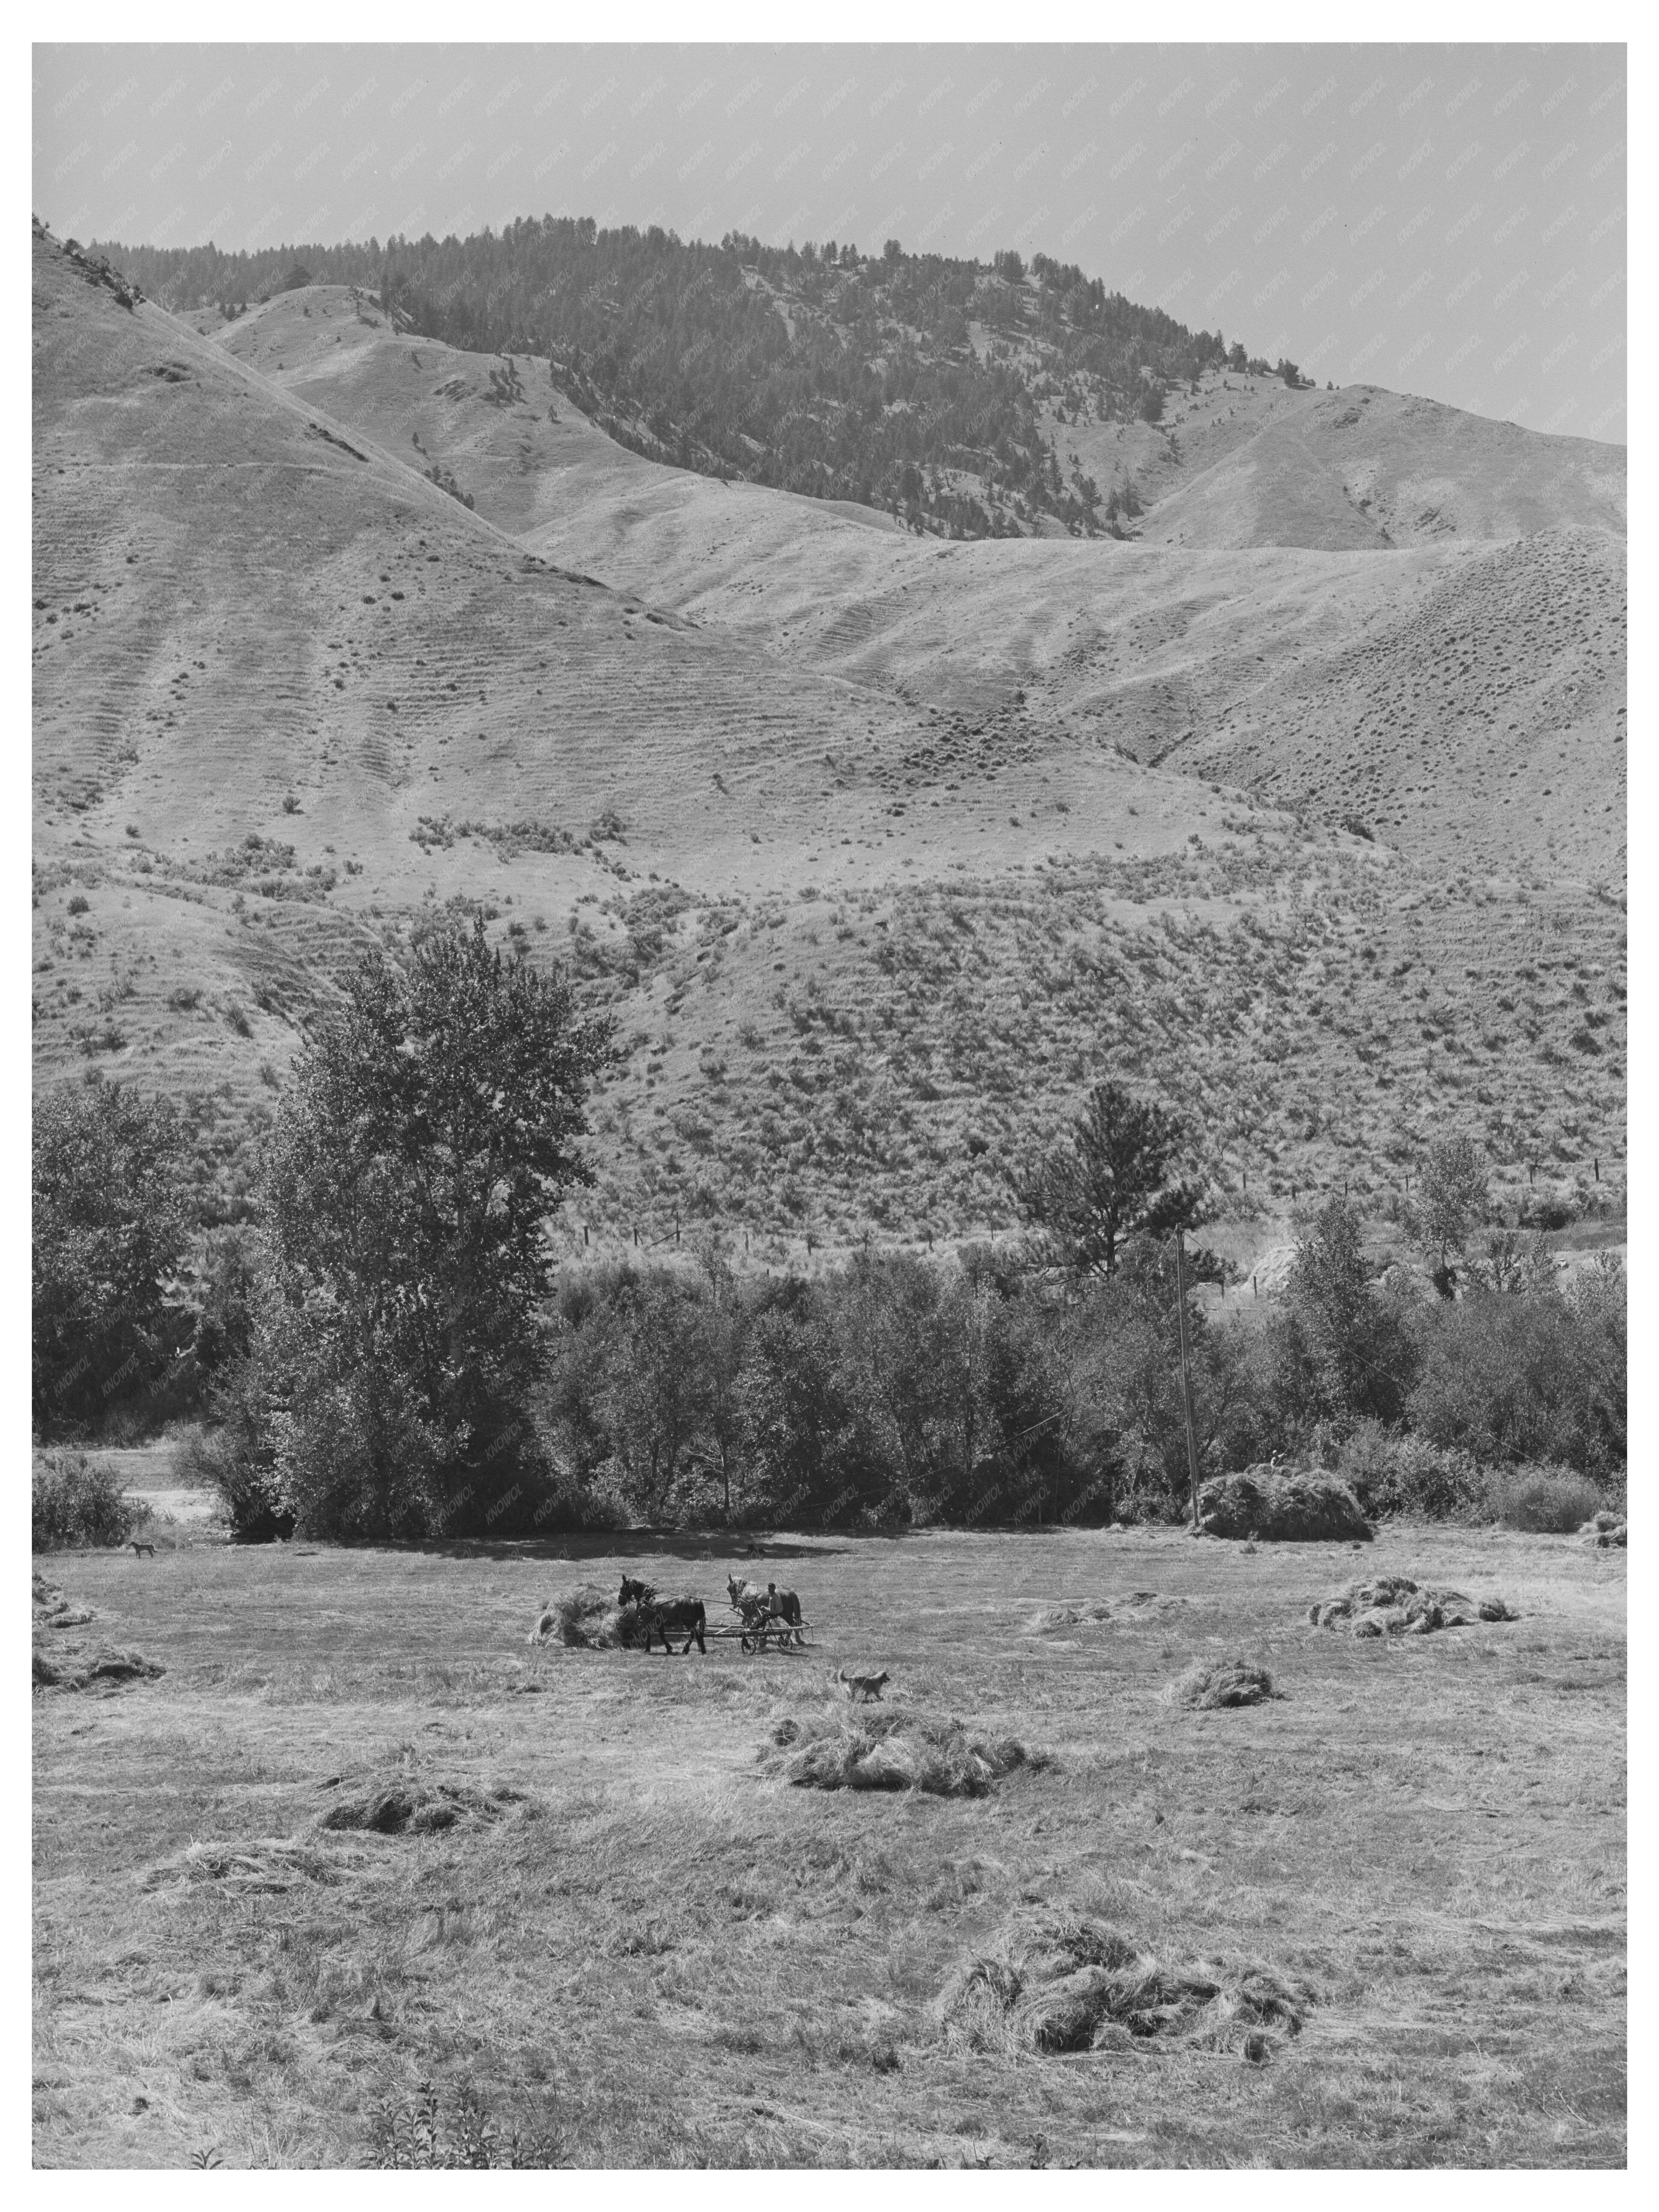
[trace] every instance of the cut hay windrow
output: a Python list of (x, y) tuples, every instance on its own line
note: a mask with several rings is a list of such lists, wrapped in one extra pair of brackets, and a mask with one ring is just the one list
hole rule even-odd
[(1138, 1590), (1119, 1597), (1065, 1603), (1041, 1610), (1027, 1622), (1027, 1633), (1047, 1634), (1077, 1626), (1122, 1626), (1144, 1622), (1186, 1605), (1186, 1599)]
[(1237, 2044), (1243, 2055), (1259, 2063), (1273, 2046), (1274, 2031), (1296, 2035), (1315, 1996), (1306, 1984), (1288, 1982), (1260, 1964), (1234, 1960), (1173, 1966), (1103, 1923), (1062, 1915), (1011, 1924), (990, 1947), (963, 1960), (948, 1978), (931, 2009), (949, 2039), (975, 2051), (1008, 2054), (1025, 2050), (1048, 2054), (1134, 2047), (1169, 2039), (1216, 2049)]
[(918, 1790), (933, 1795), (978, 1797), (988, 1795), (996, 1782), (1022, 1765), (1038, 1770), (1054, 1764), (1050, 1754), (1030, 1751), (1013, 1736), (988, 1737), (970, 1734), (961, 1723), (905, 1712), (878, 1711), (834, 1705), (819, 1711), (783, 1717), (757, 1755), (765, 1769), (794, 1786), (827, 1790), (883, 1791)]
[(1231, 1709), (1263, 1702), (1278, 1695), (1268, 1671), (1256, 1662), (1237, 1657), (1209, 1662), (1196, 1662), (1167, 1686), (1163, 1694), (1165, 1701), (1201, 1710)]
[(1352, 1492), (1338, 1479), (1320, 1470), (1284, 1470), (1259, 1463), (1239, 1473), (1212, 1478), (1200, 1489), (1197, 1533), (1225, 1539), (1255, 1539), (1260, 1541), (1370, 1541), (1374, 1533)]
[(1349, 1585), (1338, 1597), (1310, 1605), (1307, 1618), (1312, 1626), (1345, 1631), (1361, 1638), (1403, 1634), (1425, 1634), (1448, 1628), (1514, 1620), (1520, 1615), (1500, 1596), (1476, 1600), (1455, 1589), (1428, 1588), (1403, 1575), (1383, 1575)]

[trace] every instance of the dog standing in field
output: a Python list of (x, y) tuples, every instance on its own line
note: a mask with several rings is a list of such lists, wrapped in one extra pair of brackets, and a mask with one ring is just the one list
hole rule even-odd
[(844, 1668), (837, 1669), (832, 1679), (841, 1686), (850, 1701), (858, 1702), (881, 1701), (883, 1690), (890, 1679), (887, 1670), (873, 1673), (850, 1673)]

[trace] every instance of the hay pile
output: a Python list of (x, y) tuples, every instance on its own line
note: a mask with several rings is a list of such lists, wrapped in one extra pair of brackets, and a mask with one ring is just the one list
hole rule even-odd
[(1342, 1629), (1361, 1638), (1398, 1634), (1426, 1634), (1445, 1628), (1516, 1620), (1520, 1615), (1499, 1596), (1475, 1600), (1459, 1591), (1425, 1587), (1404, 1576), (1385, 1575), (1352, 1584), (1338, 1597), (1310, 1606), (1307, 1618), (1313, 1626)]
[(147, 1892), (165, 1886), (212, 1881), (237, 1895), (283, 1893), (303, 1881), (325, 1887), (337, 1885), (341, 1876), (327, 1857), (313, 1846), (291, 1838), (266, 1838), (235, 1842), (203, 1842), (191, 1844), (183, 1855), (149, 1869), (143, 1884)]
[(37, 1632), (47, 1628), (62, 1630), (90, 1623), (95, 1616), (92, 1608), (74, 1608), (66, 1599), (60, 1588), (49, 1583), (37, 1570), (33, 1575), (32, 1593), (34, 1627)]
[(764, 1767), (794, 1786), (830, 1790), (917, 1790), (941, 1796), (980, 1797), (988, 1795), (995, 1782), (1022, 1765), (1039, 1770), (1054, 1763), (1049, 1753), (1029, 1752), (1017, 1739), (972, 1736), (960, 1723), (911, 1713), (834, 1704), (811, 1713), (788, 1716), (779, 1722), (758, 1755)]
[(1046, 1608), (1036, 1613), (1027, 1624), (1028, 1633), (1050, 1633), (1080, 1626), (1128, 1626), (1150, 1620), (1186, 1605), (1187, 1600), (1138, 1590), (1119, 1598), (1080, 1601)]
[(544, 1606), (527, 1640), (533, 1644), (544, 1644), (555, 1638), (567, 1646), (595, 1649), (626, 1647), (644, 1642), (637, 1606), (619, 1607), (613, 1595), (594, 1584), (587, 1584)]
[(133, 1651), (106, 1647), (89, 1652), (83, 1644), (73, 1641), (54, 1644), (51, 1638), (89, 1623), (96, 1617), (92, 1610), (70, 1607), (61, 1590), (36, 1572), (33, 1577), (32, 1687), (80, 1691), (94, 1685), (112, 1687), (124, 1682), (159, 1677), (166, 1668)]
[(360, 1786), (318, 1818), (314, 1826), (320, 1832), (354, 1831), (397, 1835), (431, 1833), (474, 1821), (496, 1820), (513, 1804), (524, 1802), (520, 1791), (499, 1786), (488, 1790), (423, 1780), (404, 1771)]
[(1268, 1671), (1254, 1662), (1236, 1657), (1195, 1662), (1167, 1686), (1163, 1694), (1165, 1701), (1206, 1710), (1233, 1708), (1256, 1704), (1282, 1694), (1275, 1691)]
[(975, 2051), (1056, 2053), (1132, 2047), (1158, 2038), (1223, 2049), (1237, 2039), (1243, 2054), (1258, 2063), (1273, 2046), (1270, 2029), (1297, 2033), (1314, 1993), (1304, 1984), (1288, 1984), (1267, 1969), (1249, 1962), (1172, 1967), (1102, 1923), (1062, 1916), (1013, 1923), (988, 1950), (963, 1960), (948, 1978), (931, 2009), (949, 2039)]
[(76, 1651), (51, 1655), (37, 1645), (33, 1651), (33, 1682), (35, 1686), (81, 1690), (98, 1682), (113, 1684), (160, 1677), (166, 1670), (161, 1664), (148, 1661), (137, 1652), (107, 1650), (88, 1656)]
[(1627, 1547), (1627, 1518), (1606, 1509), (1598, 1511), (1580, 1528), (1578, 1534), (1586, 1544), (1595, 1547)]
[(1374, 1533), (1351, 1489), (1335, 1477), (1318, 1469), (1282, 1470), (1260, 1463), (1240, 1473), (1216, 1477), (1201, 1486), (1199, 1495), (1198, 1533), (1229, 1539), (1255, 1538), (1262, 1541), (1371, 1540)]

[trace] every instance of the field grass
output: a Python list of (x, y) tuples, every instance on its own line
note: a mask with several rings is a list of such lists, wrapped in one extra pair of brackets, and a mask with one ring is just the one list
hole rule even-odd
[[(445, 2101), (472, 2084), (501, 2122), (552, 2131), (562, 2158), (583, 2165), (1618, 2166), (1625, 2147), (1624, 1556), (1503, 1532), (1389, 1527), (1362, 1565), (1510, 1600), (1518, 1622), (1370, 1645), (1306, 1626), (1306, 1608), (1361, 1571), (1346, 1547), (1197, 1545), (1179, 1531), (780, 1539), (743, 1562), (721, 1541), (410, 1549), (228, 1548), (186, 1528), (156, 1556), (58, 1556), (48, 1571), (110, 1640), (166, 1665), (155, 1683), (36, 1699), (34, 2157), (47, 2166), (177, 2166), (210, 2147), (230, 2166), (361, 2163), (377, 2109), (429, 2078)], [(956, 1963), (1042, 1905), (1096, 1916), (1170, 1966), (1258, 1965), (1315, 1989), (1306, 2027), (1266, 2062), (1157, 2040), (1074, 2057), (971, 2051), (945, 2038), (928, 2009)], [(779, 1717), (817, 1704), (840, 1664), (889, 1668), (889, 1698), (1057, 1755), (971, 1801), (796, 1790), (760, 1777), (756, 1754)], [(756, 1571), (800, 1591), (817, 1640), (803, 1655), (675, 1656), (527, 1648), (526, 1632), (550, 1594), (630, 1569), (723, 1609), (726, 1571)], [(386, 1773), (501, 1796), (497, 1812), (424, 1836), (315, 1831), (319, 1816)], [(1192, 1712), (1164, 1701), (1164, 1687), (1194, 1660), (1235, 1654), (1266, 1663), (1281, 1695), (1249, 1710)], [(1139, 1592), (1168, 1599), (1042, 1631), (1037, 1614)]]

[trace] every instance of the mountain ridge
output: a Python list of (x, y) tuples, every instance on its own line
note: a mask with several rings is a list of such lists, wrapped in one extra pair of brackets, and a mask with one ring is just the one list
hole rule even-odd
[[(458, 898), (484, 911), (496, 940), (562, 965), (620, 1020), (625, 1064), (595, 1100), (596, 1188), (583, 1220), (601, 1240), (667, 1213), (750, 1230), (757, 1254), (1006, 1229), (1008, 1164), (1062, 1119), (1093, 1070), (1125, 1068), (1190, 1109), (1226, 1206), (1274, 1208), (1334, 1173), (1377, 1192), (1449, 1113), (1479, 1127), (1511, 1181), (1538, 1155), (1622, 1152), (1623, 949), (1609, 826), (1583, 853), (1518, 843), (1490, 868), (1455, 833), (1389, 846), (1273, 799), (1241, 712), (1192, 730), (1182, 708), (1236, 688), (1255, 643), (1276, 653), (1266, 693), (1330, 631), (1306, 678), (1304, 757), (1280, 749), (1272, 775), (1319, 776), (1334, 656), (1402, 629), (1400, 597), (1501, 628), (1504, 576), (1470, 614), (1444, 595), (1493, 559), (1530, 561), (1549, 586), (1556, 534), (1346, 553), (1048, 540), (954, 544), (840, 516), (822, 502), (657, 470), (501, 361), (413, 341), (374, 308), (321, 288), (195, 339), (152, 301), (125, 309), (40, 234), (35, 238), (36, 1080), (100, 1069), (195, 1100), (216, 1205), (240, 1206), (283, 1073), (349, 958)], [(1592, 592), (1617, 571), (1611, 532), (1567, 532)], [(1611, 696), (1623, 636), (1606, 614), (1598, 684)], [(1198, 757), (1199, 737), (1238, 756), (1261, 790)], [(1579, 781), (1605, 803), (1607, 767), (1585, 752)], [(1200, 775), (1150, 764), (1172, 736)], [(660, 559), (664, 505), (683, 532), (678, 562)], [(705, 556), (716, 513), (731, 516), (722, 567)], [(1546, 656), (1559, 688), (1573, 657), (1559, 640)]]

